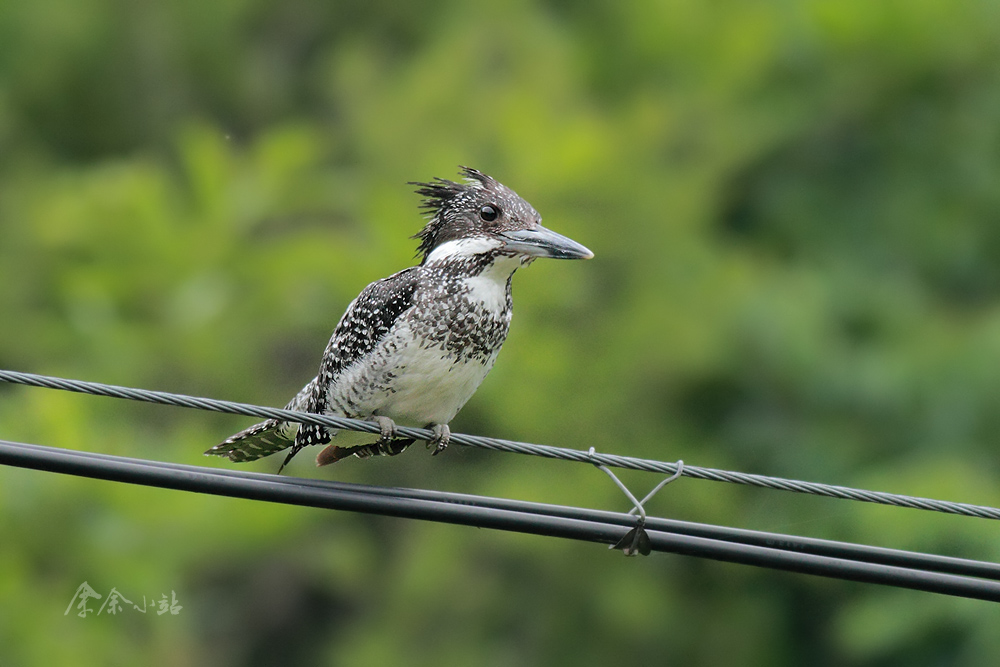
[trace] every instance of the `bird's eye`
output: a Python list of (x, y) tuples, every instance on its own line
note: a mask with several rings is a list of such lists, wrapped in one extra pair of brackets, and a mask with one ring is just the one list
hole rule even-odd
[(493, 205), (486, 205), (481, 208), (479, 213), (482, 220), (487, 222), (491, 222), (496, 220), (500, 213), (499, 208)]

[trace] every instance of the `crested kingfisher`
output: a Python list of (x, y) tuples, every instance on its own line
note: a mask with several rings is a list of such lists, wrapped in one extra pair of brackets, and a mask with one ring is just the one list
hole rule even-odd
[(493, 365), (507, 335), (512, 315), (511, 279), (515, 271), (540, 257), (563, 259), (590, 259), (594, 254), (584, 246), (541, 225), (541, 217), (529, 203), (495, 179), (475, 169), (462, 166), (463, 183), (437, 178), (427, 183), (413, 182), (430, 219), (417, 235), (419, 264), (368, 285), (348, 306), (324, 351), (318, 374), (287, 404), (286, 409), (375, 421), (381, 433), (339, 432), (324, 426), (266, 420), (236, 434), (205, 452), (241, 463), (291, 448), (279, 471), (306, 445), (328, 445), (317, 455), (317, 465), (327, 465), (350, 456), (397, 455), (414, 442), (396, 435), (396, 424), (432, 429), (434, 436), (427, 444), (437, 454), (449, 445), (449, 423), (471, 397)]

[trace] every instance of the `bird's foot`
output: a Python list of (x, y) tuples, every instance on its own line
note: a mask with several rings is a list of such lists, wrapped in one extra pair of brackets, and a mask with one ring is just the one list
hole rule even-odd
[(377, 443), (380, 447), (389, 445), (396, 437), (396, 426), (394, 421), (388, 417), (380, 415), (374, 415), (370, 420), (377, 423), (380, 429), (380, 438)]
[(429, 449), (433, 448), (432, 455), (436, 455), (445, 450), (448, 446), (451, 436), (450, 427), (446, 424), (434, 424), (430, 426), (434, 434), (432, 438), (426, 442)]
[(375, 415), (371, 419), (380, 425), (381, 438), (376, 442), (369, 445), (367, 450), (364, 449), (355, 454), (362, 458), (374, 455), (394, 456), (399, 454), (406, 449), (409, 445), (413, 443), (413, 439), (408, 439), (398, 438), (397, 433), (396, 426), (393, 420), (387, 417), (379, 415)]

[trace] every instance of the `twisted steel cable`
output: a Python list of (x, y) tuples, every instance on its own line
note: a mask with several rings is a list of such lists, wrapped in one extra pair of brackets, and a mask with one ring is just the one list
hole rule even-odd
[[(17, 384), (203, 410), (328, 426), (335, 428), (379, 434), (380, 429), (376, 423), (347, 418), (273, 408), (229, 401), (12, 371), (0, 369), (0, 381)], [(1000, 519), (1000, 508), (884, 492), (684, 464), (681, 471), (682, 477), (731, 483), (857, 501), (989, 519)], [(506, 440), (488, 437), (454, 433), (450, 443), (474, 447), (612, 467), (672, 475), (679, 469), (676, 463)], [(421, 440), (429, 440), (434, 434), (428, 429), (397, 426), (399, 436)]]

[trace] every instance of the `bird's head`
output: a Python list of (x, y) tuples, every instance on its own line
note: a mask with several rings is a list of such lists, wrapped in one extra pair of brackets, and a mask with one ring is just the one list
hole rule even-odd
[(541, 217), (533, 207), (509, 188), (476, 169), (460, 167), (466, 182), (460, 183), (438, 178), (428, 183), (410, 182), (418, 187), (416, 192), (425, 198), (422, 207), (431, 215), (426, 225), (414, 238), (420, 239), (418, 254), (424, 264), (435, 251), (443, 255), (470, 255), (490, 253), (521, 257), (525, 262), (540, 257), (563, 259), (590, 259), (594, 254), (582, 245), (541, 225)]

